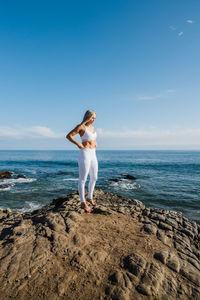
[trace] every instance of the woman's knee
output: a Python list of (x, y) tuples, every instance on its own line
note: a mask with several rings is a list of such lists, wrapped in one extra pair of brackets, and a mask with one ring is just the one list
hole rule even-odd
[(85, 184), (87, 179), (85, 178), (79, 178), (79, 179), (78, 183), (81, 184)]
[(90, 178), (90, 181), (92, 181), (96, 182), (98, 178), (97, 174), (93, 174)]

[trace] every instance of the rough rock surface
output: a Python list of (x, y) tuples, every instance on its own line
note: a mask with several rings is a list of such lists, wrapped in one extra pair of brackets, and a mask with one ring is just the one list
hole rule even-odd
[(73, 299), (88, 300), (98, 299), (129, 300), (152, 299), (159, 300), (190, 299), (195, 300), (200, 299), (200, 226), (182, 216), (181, 213), (153, 208), (146, 208), (141, 202), (110, 193), (105, 193), (101, 190), (96, 190), (94, 196), (97, 206), (92, 214), (85, 213), (80, 207), (79, 197), (77, 193), (55, 199), (49, 204), (40, 209), (22, 214), (8, 209), (0, 211), (0, 299), (29, 299), (33, 300), (44, 299), (53, 300), (60, 299), (75, 300)]

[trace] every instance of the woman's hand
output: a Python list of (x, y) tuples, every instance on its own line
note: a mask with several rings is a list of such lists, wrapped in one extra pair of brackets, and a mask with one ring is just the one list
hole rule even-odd
[(80, 149), (84, 149), (85, 147), (81, 144), (79, 144), (78, 147)]

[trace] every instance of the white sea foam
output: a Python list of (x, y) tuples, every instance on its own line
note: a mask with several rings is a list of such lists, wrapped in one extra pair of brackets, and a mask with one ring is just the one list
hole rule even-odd
[(24, 171), (32, 174), (36, 174), (37, 173), (36, 170), (26, 169), (24, 169)]
[(12, 184), (19, 183), (28, 183), (33, 182), (37, 180), (36, 178), (17, 178), (15, 179), (4, 179), (0, 182), (0, 186), (2, 185), (9, 184), (14, 185)]
[(10, 186), (3, 188), (0, 187), (0, 192), (3, 191), (9, 191), (13, 185), (10, 185)]
[(117, 189), (120, 189), (131, 190), (140, 188), (140, 185), (134, 182), (132, 183), (126, 181), (128, 180), (121, 180), (118, 182), (114, 182), (109, 185)]
[(27, 201), (25, 203), (25, 207), (24, 207), (20, 209), (18, 209), (18, 211), (23, 213), (24, 212), (29, 212), (40, 208), (44, 205), (35, 202), (31, 202)]
[(141, 162), (145, 162), (143, 163), (148, 162), (169, 162), (166, 160), (162, 159), (148, 158), (143, 158), (145, 159), (141, 158), (142, 159), (137, 158), (136, 160), (135, 158), (135, 162), (139, 162), (137, 161)]
[[(9, 191), (10, 191), (13, 186), (15, 186), (16, 183), (30, 183), (35, 181), (38, 179), (32, 178), (17, 178), (15, 179), (4, 179), (0, 181), (0, 192)], [(7, 187), (4, 187), (5, 186)]]
[(76, 178), (66, 178), (68, 179), (63, 179), (63, 181), (78, 181), (80, 179)]

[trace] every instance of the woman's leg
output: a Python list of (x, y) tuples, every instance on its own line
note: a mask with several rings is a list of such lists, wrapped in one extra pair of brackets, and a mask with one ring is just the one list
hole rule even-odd
[(81, 202), (85, 202), (85, 185), (89, 171), (90, 165), (90, 154), (87, 150), (83, 149), (81, 150), (80, 150), (78, 162), (79, 168), (79, 175), (78, 188), (79, 194), (81, 201)]
[(90, 166), (89, 172), (90, 178), (88, 189), (88, 199), (92, 199), (93, 197), (94, 188), (98, 177), (98, 163), (96, 155), (96, 154), (95, 150), (92, 154)]

